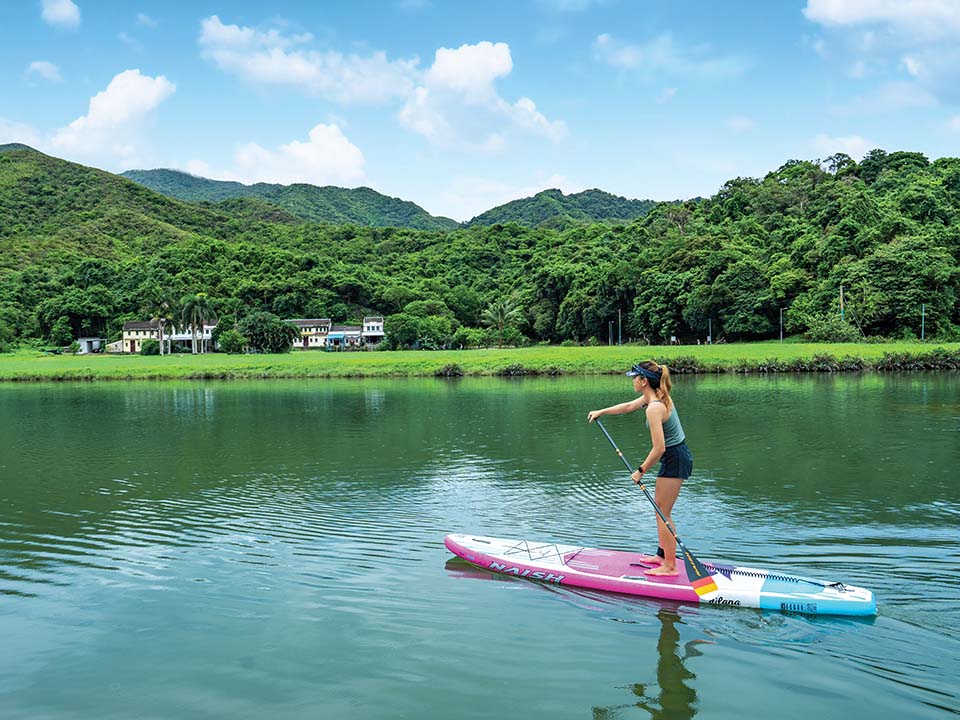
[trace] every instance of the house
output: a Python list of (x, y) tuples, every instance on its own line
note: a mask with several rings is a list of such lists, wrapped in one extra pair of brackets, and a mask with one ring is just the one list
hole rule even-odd
[(79, 337), (76, 342), (80, 345), (77, 354), (85, 354), (98, 352), (102, 352), (106, 345), (106, 341), (104, 338), (96, 337)]
[[(134, 353), (140, 352), (144, 340), (150, 339), (159, 340), (159, 324), (155, 321), (129, 321), (124, 323), (122, 339), (119, 352)], [(184, 328), (172, 328), (168, 323), (164, 328), (164, 339), (171, 343), (192, 349), (193, 337), (191, 332), (192, 326), (188, 325)], [(198, 349), (202, 352), (213, 350), (212, 332), (217, 324), (204, 324), (202, 331), (197, 332)], [(114, 352), (115, 342), (109, 346), (109, 351)]]
[(289, 319), (284, 321), (299, 327), (300, 333), (300, 338), (294, 340), (293, 347), (299, 349), (323, 349), (326, 345), (326, 339), (332, 325), (331, 319), (327, 318), (316, 318), (314, 319)]
[(333, 325), (330, 318), (298, 319), (288, 319), (284, 321), (295, 325), (300, 331), (300, 337), (294, 340), (292, 345), (294, 349), (325, 349), (370, 348), (382, 342), (385, 336), (384, 329), (384, 318), (380, 316), (363, 317), (363, 325)]

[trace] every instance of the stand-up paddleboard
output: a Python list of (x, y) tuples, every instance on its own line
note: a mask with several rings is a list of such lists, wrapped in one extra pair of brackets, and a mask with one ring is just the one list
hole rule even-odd
[(644, 575), (644, 570), (655, 567), (656, 559), (639, 553), (549, 543), (458, 534), (452, 534), (445, 537), (445, 545), (451, 552), (473, 564), (493, 572), (555, 584), (701, 604), (737, 606), (818, 615), (872, 616), (877, 613), (873, 592), (863, 588), (752, 568), (704, 562), (716, 585), (716, 590), (698, 594), (688, 577), (684, 562), (678, 557), (679, 576), (672, 577)]

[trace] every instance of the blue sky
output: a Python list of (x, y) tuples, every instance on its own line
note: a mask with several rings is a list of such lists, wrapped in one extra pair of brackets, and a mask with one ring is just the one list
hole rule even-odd
[(747, 2), (686, 2), (679, 0), (537, 0), (506, 2), (403, 0), (334, 2), (215, 0), (7, 0), (0, 8), (0, 143), (20, 141), (57, 156), (113, 171), (171, 166), (216, 179), (366, 186), (416, 202), (431, 212), (463, 220), (503, 202), (553, 186), (569, 192), (595, 187), (629, 197), (661, 200), (713, 194), (728, 178), (762, 175), (792, 158), (821, 158), (842, 150), (858, 159), (873, 147), (922, 151), (932, 158), (960, 155), (960, 0), (787, 0)]

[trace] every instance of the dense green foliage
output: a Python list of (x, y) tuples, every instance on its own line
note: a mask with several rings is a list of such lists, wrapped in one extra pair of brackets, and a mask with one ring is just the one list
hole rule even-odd
[(648, 200), (631, 200), (595, 189), (567, 195), (556, 189), (548, 189), (531, 197), (512, 201), (487, 211), (469, 221), (466, 226), (501, 224), (513, 222), (530, 227), (546, 227), (561, 228), (574, 224), (600, 222), (622, 222), (631, 221), (647, 214), (658, 203)]
[(283, 317), (331, 317), (335, 322), (354, 321), (365, 315), (387, 315), (387, 333), (429, 346), (466, 345), (492, 332), (464, 333), (464, 328), (481, 329), (492, 305), (508, 298), (521, 310), (503, 341), (539, 341), (605, 341), (621, 310), (624, 337), (658, 342), (675, 335), (688, 344), (708, 333), (731, 340), (776, 337), (782, 308), (786, 333), (835, 333), (842, 285), (845, 301), (842, 331), (852, 336), (918, 337), (923, 305), (926, 337), (958, 337), (960, 274), (960, 159), (942, 158), (932, 163), (919, 153), (873, 151), (859, 164), (840, 154), (820, 163), (792, 161), (761, 179), (738, 178), (725, 184), (714, 197), (683, 203), (662, 203), (629, 224), (578, 224), (559, 229), (510, 223), (439, 231), (297, 223), (170, 199), (125, 179), (20, 148), (0, 150), (0, 341), (49, 336), (58, 319), (66, 317), (74, 334), (103, 334), (115, 338), (124, 319), (150, 319), (156, 296), (207, 293), (217, 317), (240, 319), (257, 310)]
[[(243, 198), (260, 200), (262, 204), (249, 206), (263, 218), (272, 208), (304, 221), (384, 227), (391, 226), (430, 230), (449, 230), (457, 227), (459, 223), (448, 218), (434, 217), (412, 202), (386, 196), (366, 187), (347, 189), (333, 186), (319, 187), (307, 184), (284, 185), (264, 183), (246, 185), (236, 182), (210, 180), (174, 170), (128, 170), (123, 176), (169, 197), (195, 202), (204, 201), (215, 203)], [(224, 204), (220, 209), (230, 212), (235, 205)]]

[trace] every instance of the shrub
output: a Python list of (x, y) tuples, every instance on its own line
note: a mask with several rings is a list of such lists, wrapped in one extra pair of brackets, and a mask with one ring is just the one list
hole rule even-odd
[(155, 356), (160, 354), (160, 345), (158, 340), (154, 339), (145, 339), (141, 345), (140, 354), (143, 356)]
[(809, 342), (824, 343), (836, 343), (857, 342), (861, 340), (862, 335), (858, 329), (836, 316), (821, 317), (812, 319), (804, 336)]
[(231, 354), (241, 353), (248, 340), (245, 336), (238, 331), (233, 329), (225, 329), (219, 335), (218, 342), (220, 350), (226, 353)]

